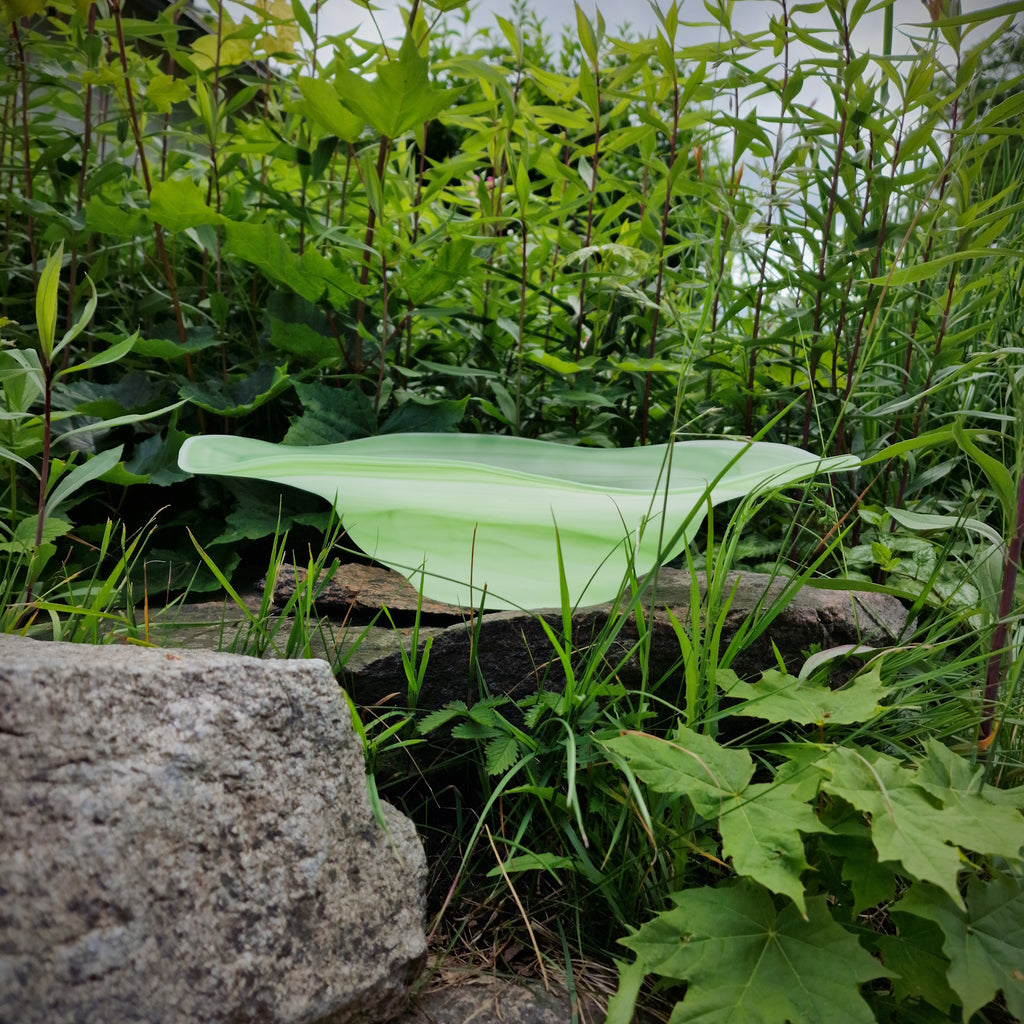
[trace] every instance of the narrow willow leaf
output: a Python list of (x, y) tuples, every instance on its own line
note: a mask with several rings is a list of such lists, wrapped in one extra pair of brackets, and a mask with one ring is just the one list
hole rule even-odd
[(67, 474), (58, 478), (47, 498), (44, 511), (45, 516), (51, 515), (59, 505), (87, 483), (99, 477), (114, 467), (120, 458), (124, 446), (119, 446), (113, 449), (98, 453), (83, 464), (75, 467)]
[(35, 306), (37, 331), (39, 336), (40, 348), (45, 363), (51, 363), (54, 352), (54, 348), (60, 278), (63, 256), (63, 241), (48, 257), (37, 285)]
[(807, 900), (807, 921), (789, 904), (779, 913), (769, 892), (751, 882), (732, 886), (690, 889), (671, 895), (675, 906), (642, 926), (638, 933), (620, 941), (635, 951), (648, 972), (687, 982), (686, 997), (676, 1007), (669, 1024), (699, 1021), (703, 1024), (778, 1024), (782, 1022), (842, 1021), (846, 1024), (874, 1024), (875, 1016), (858, 991), (862, 983), (891, 974), (861, 947), (856, 938), (831, 918), (824, 895)]

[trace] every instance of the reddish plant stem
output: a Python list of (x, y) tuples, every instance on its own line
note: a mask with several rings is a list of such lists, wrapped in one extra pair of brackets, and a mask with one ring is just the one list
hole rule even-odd
[[(29, 107), (29, 95), (26, 57), (16, 21), (11, 24), (12, 34), (15, 42), (19, 63), (22, 98), (21, 120), (23, 155), (25, 170), (25, 195), (30, 204), (33, 198), (32, 161), (31, 157), (28, 115)], [(37, 285), (36, 254), (34, 235), (34, 218), (30, 211), (26, 217), (26, 230), (28, 239), (33, 286), (34, 291)]]
[[(364, 252), (359, 281), (361, 291), (356, 310), (356, 321), (358, 325), (364, 325), (366, 312), (365, 291), (368, 284), (370, 268), (373, 252), (373, 244), (375, 235), (376, 213), (372, 204), (368, 201), (367, 225), (364, 236)], [(390, 146), (390, 140), (383, 136), (379, 140), (376, 168), (377, 177), (383, 190), (383, 177)], [(353, 368), (356, 373), (362, 372), (362, 338), (357, 330), (353, 344)]]
[[(121, 16), (120, 0), (110, 0), (110, 9), (114, 20), (130, 122), (148, 197), (152, 192), (152, 182), (136, 109), (127, 59), (127, 52)], [(188, 340), (173, 272), (166, 248), (162, 225), (154, 220), (154, 234), (156, 246), (171, 301), (180, 343), (184, 345)], [(194, 372), (190, 356), (186, 352), (184, 361), (189, 380), (194, 379)]]
[(995, 723), (996, 705), (1003, 673), (1002, 669), (1008, 640), (1008, 620), (1012, 606), (1019, 571), (1021, 551), (1024, 540), (1024, 468), (1021, 469), (1018, 485), (1016, 511), (1016, 528), (1008, 549), (1004, 569), (1003, 584), (999, 602), (997, 624), (992, 639), (992, 645), (987, 664), (982, 716), (978, 749), (983, 752), (989, 748), (995, 735)]

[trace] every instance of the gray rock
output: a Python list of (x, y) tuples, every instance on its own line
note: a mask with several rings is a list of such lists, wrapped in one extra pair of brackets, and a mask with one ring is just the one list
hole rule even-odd
[(120, 647), (89, 647), (0, 636), (0, 1022), (233, 1022), (375, 1022), (399, 1012), (424, 962), (424, 855), (410, 821), (386, 807), (387, 832), (375, 822), (366, 798), (363, 758), (342, 694), (325, 662), (267, 662), (233, 656)]
[[(809, 648), (827, 649), (844, 645), (889, 646), (906, 630), (906, 612), (900, 601), (887, 595), (802, 587), (784, 596), (785, 581), (761, 574), (730, 572), (725, 581), (725, 594), (735, 593), (723, 620), (719, 649), (722, 653), (740, 630), (746, 627), (749, 636), (731, 666), (741, 677), (757, 679), (764, 670), (777, 666), (773, 647), (779, 651), (789, 671), (797, 673)], [(477, 639), (471, 644), (471, 623), (460, 623), (429, 631), (432, 645), (417, 704), (420, 709), (437, 709), (452, 700), (474, 701), (479, 695), (479, 683), (470, 666), (471, 645), (477, 668), (491, 691), (517, 697), (544, 687), (557, 689), (564, 685), (564, 676), (539, 617), (560, 634), (562, 613), (546, 609), (538, 613), (502, 612), (483, 616)], [(671, 687), (681, 647), (666, 608), (689, 630), (690, 576), (677, 570), (665, 569), (659, 574), (653, 615), (644, 616), (652, 632), (649, 677)], [(367, 652), (356, 651), (346, 664), (343, 679), (354, 699), (361, 705), (404, 704), (407, 686), (401, 655), (394, 640), (375, 641), (368, 635)], [(631, 651), (637, 640), (636, 624), (626, 620), (605, 649), (600, 638), (610, 619), (610, 605), (580, 609), (573, 615), (573, 644), (578, 653), (604, 649), (605, 675), (613, 672), (625, 685), (636, 685), (641, 677), (639, 661)], [(836, 666), (835, 682), (843, 681), (852, 669)], [(700, 593), (706, 592), (705, 574), (697, 574)], [(427, 631), (423, 631), (418, 657), (422, 658)], [(652, 599), (646, 597), (643, 606), (649, 614)]]

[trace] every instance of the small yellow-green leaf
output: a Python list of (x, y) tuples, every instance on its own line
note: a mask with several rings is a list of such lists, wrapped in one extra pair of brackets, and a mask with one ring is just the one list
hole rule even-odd
[(45, 364), (52, 360), (55, 336), (60, 277), (63, 255), (63, 241), (48, 258), (39, 279), (36, 297), (36, 318), (41, 350)]

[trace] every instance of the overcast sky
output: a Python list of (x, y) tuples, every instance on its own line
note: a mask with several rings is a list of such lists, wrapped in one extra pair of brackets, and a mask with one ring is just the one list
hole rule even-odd
[[(657, 30), (657, 20), (647, 0), (603, 0), (595, 5), (594, 0), (584, 0), (580, 7), (593, 19), (595, 7), (599, 7), (606, 23), (606, 30), (613, 35), (625, 24), (629, 24), (636, 35), (654, 35)], [(360, 29), (360, 38), (377, 39), (377, 32), (367, 11), (353, 0), (325, 0), (320, 11), (320, 28), (326, 34), (333, 34), (356, 28)], [(782, 6), (774, 0), (736, 0), (732, 24), (743, 32), (756, 33), (766, 28), (772, 15), (779, 15)], [(567, 25), (575, 31), (575, 8), (573, 0), (535, 0), (527, 5), (542, 15), (547, 32), (556, 40), (560, 38), (562, 26)], [(376, 0), (374, 16), (386, 41), (390, 42), (403, 35), (402, 6), (397, 0)], [(513, 19), (512, 0), (477, 0), (470, 5), (472, 27), (495, 27), (494, 13)], [(854, 48), (859, 52), (881, 49), (883, 15), (879, 12), (866, 15), (858, 27), (854, 37)], [(927, 10), (919, 0), (895, 0), (897, 32), (894, 49), (901, 52), (899, 24), (924, 23), (927, 19)], [(711, 21), (702, 0), (680, 0), (680, 20), (703, 24)], [(826, 25), (830, 23), (829, 15), (823, 10), (811, 21), (805, 13), (800, 16), (802, 25)], [(965, 8), (990, 6), (998, 0), (964, 0)], [(461, 20), (459, 12), (449, 16), (453, 25)], [(700, 38), (691, 34), (685, 41), (696, 42)], [(681, 46), (685, 40), (681, 31), (679, 41)], [(704, 38), (713, 38), (713, 33), (709, 32)]]

